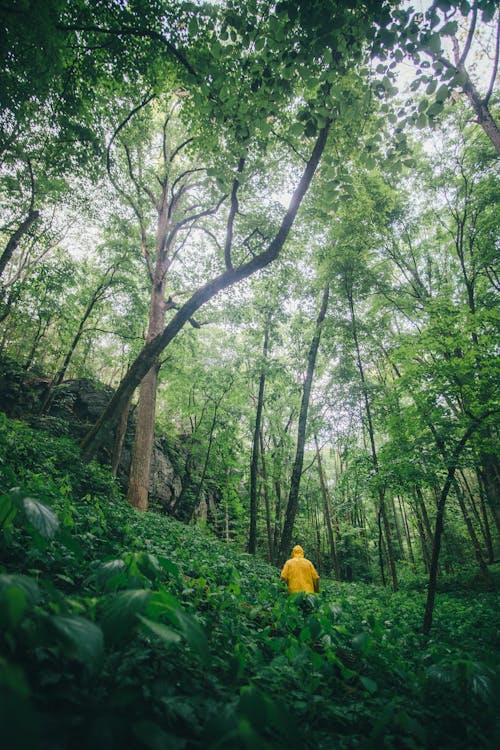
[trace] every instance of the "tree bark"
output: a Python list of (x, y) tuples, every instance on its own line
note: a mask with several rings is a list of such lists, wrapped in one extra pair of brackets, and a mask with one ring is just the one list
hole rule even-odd
[(156, 359), (199, 308), (221, 291), (246, 278), (274, 261), (278, 256), (288, 236), (301, 203), (309, 187), (318, 165), (326, 144), (329, 124), (320, 131), (310, 158), (306, 166), (276, 235), (265, 251), (253, 257), (247, 262), (236, 268), (229, 268), (196, 290), (193, 294), (180, 308), (161, 333), (145, 344), (119, 385), (109, 403), (98, 420), (82, 440), (81, 447), (83, 459), (89, 460), (94, 456), (116, 424), (124, 406)]
[(292, 471), (289, 494), (279, 552), (280, 562), (284, 562), (288, 556), (290, 552), (294, 523), (298, 508), (298, 499), (304, 456), (306, 432), (310, 395), (323, 324), (326, 314), (329, 297), (329, 286), (328, 283), (324, 290), (320, 309), (316, 323), (315, 332), (308, 354), (306, 375), (303, 388), (299, 418), (295, 460)]

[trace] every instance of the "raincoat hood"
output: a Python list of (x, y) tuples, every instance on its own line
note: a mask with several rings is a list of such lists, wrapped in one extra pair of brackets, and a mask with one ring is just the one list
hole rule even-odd
[(303, 548), (299, 545), (297, 545), (293, 548), (292, 553), (292, 557), (295, 558), (300, 557), (304, 558), (304, 553)]

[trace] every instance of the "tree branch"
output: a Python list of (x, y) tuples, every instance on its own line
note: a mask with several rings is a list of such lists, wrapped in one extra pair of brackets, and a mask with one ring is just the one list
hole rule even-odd
[[(234, 220), (239, 208), (237, 193), (240, 185), (239, 179), (235, 177), (232, 188), (231, 195), (231, 205), (228, 217), (224, 253), (225, 264), (227, 270), (231, 270), (233, 268), (231, 256), (232, 241), (233, 237)], [(237, 170), (238, 174), (241, 174), (243, 170), (245, 162), (245, 158), (241, 157), (238, 164)]]

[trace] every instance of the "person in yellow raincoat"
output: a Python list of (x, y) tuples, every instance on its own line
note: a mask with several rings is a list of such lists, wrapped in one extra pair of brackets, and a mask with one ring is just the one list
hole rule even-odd
[(288, 594), (301, 592), (312, 593), (319, 593), (320, 578), (314, 566), (309, 560), (304, 557), (304, 551), (300, 545), (296, 545), (293, 549), (291, 558), (285, 563), (280, 576), (280, 580), (285, 581), (288, 586)]

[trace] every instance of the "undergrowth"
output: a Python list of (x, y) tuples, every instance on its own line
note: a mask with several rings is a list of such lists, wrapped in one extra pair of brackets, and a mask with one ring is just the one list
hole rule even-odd
[(322, 581), (322, 594), (288, 597), (277, 580), (278, 570), (210, 537), (207, 532), (156, 514), (139, 515), (125, 503), (108, 472), (95, 464), (84, 465), (72, 441), (52, 437), (0, 416), (0, 554), (0, 719), (5, 747), (47, 750), (116, 749), (185, 750), (379, 748), (493, 748), (499, 745), (498, 717), (500, 629), (497, 586), (485, 591), (455, 588), (439, 593), (432, 636), (425, 639), (420, 631), (425, 590), (410, 583), (397, 594), (370, 584)]

